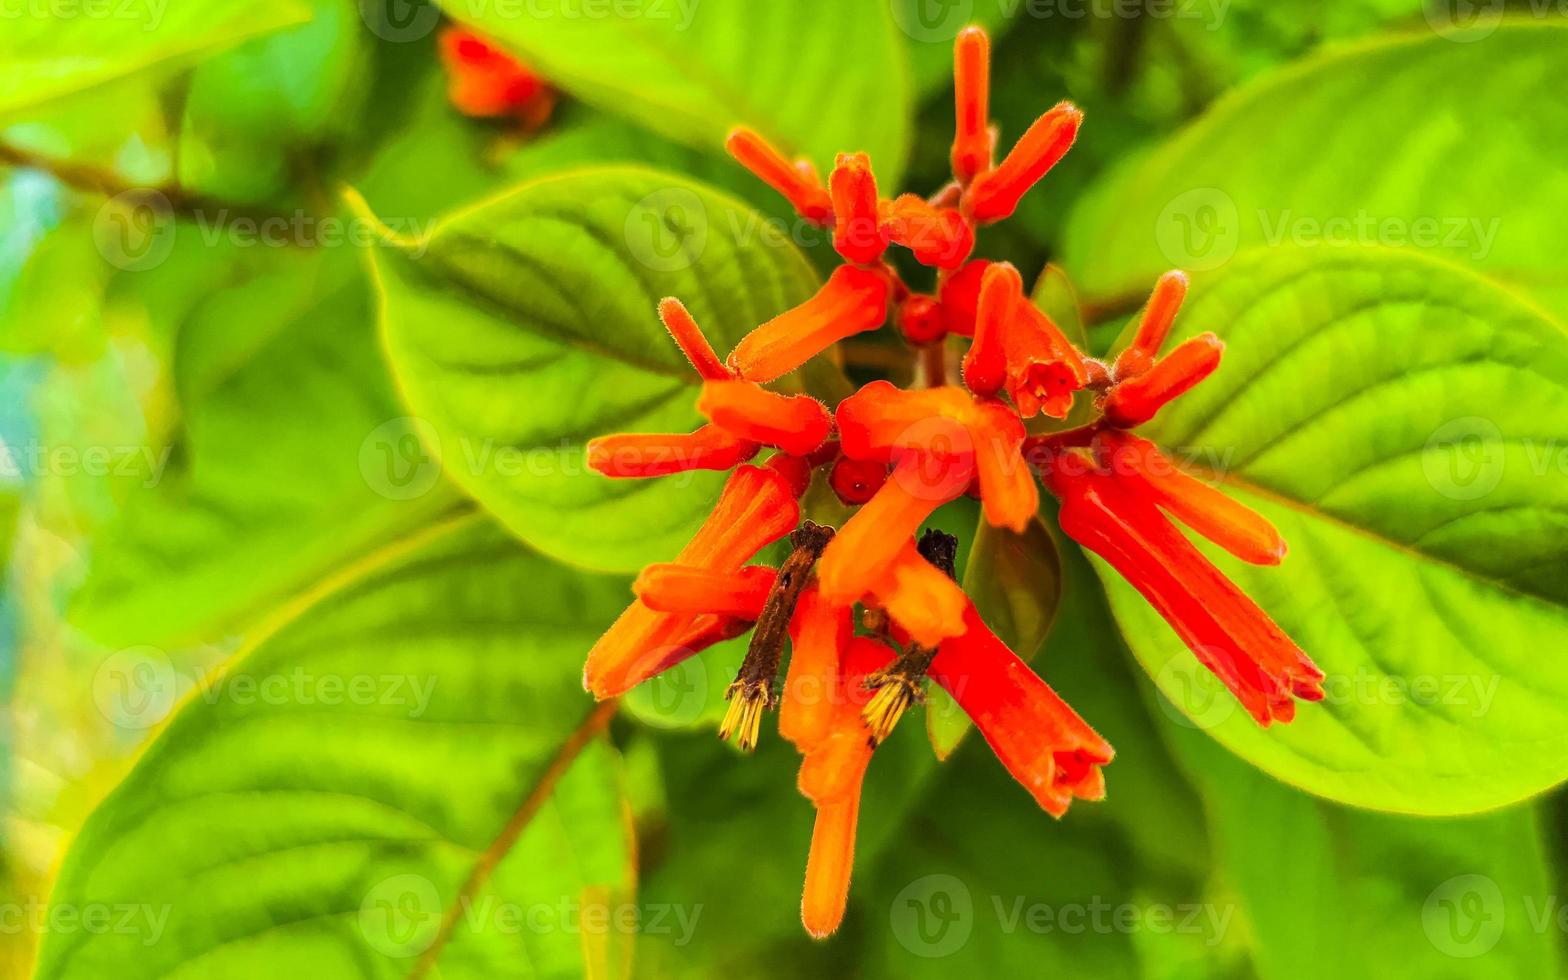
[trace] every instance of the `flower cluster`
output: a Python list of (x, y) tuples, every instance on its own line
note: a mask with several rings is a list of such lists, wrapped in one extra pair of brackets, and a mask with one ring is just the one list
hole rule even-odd
[[(988, 39), (971, 27), (957, 38), (954, 182), (931, 197), (882, 197), (865, 154), (842, 154), (825, 183), (808, 162), (788, 160), (752, 131), (738, 130), (727, 140), (731, 155), (789, 200), (805, 219), (831, 229), (841, 263), (814, 297), (754, 329), (722, 360), (679, 300), (663, 300), (659, 316), (702, 380), (696, 407), (708, 423), (689, 433), (612, 435), (589, 444), (589, 465), (610, 478), (649, 477), (699, 468), (732, 471), (711, 516), (672, 563), (649, 566), (635, 581), (636, 599), (588, 653), (584, 684), (597, 698), (612, 698), (718, 641), (751, 631), (749, 651), (733, 685), (720, 736), (755, 746), (765, 710), (779, 707), (778, 730), (802, 752), (799, 789), (818, 809), (801, 910), (806, 928), (818, 937), (836, 930), (846, 906), (862, 777), (876, 748), (932, 680), (952, 693), (1003, 764), (1047, 812), (1061, 817), (1073, 799), (1101, 800), (1112, 748), (989, 629), (954, 578), (955, 539), (921, 528), (937, 509), (965, 494), (977, 496), (988, 524), (1021, 532), (1038, 513), (1040, 483), (1061, 500), (1061, 528), (1128, 578), (1261, 723), (1290, 718), (1295, 698), (1320, 699), (1322, 675), (1299, 649), (1175, 527), (1172, 517), (1249, 563), (1279, 563), (1285, 546), (1267, 520), (1173, 466), (1152, 443), (1129, 432), (1216, 369), (1223, 345), (1208, 333), (1160, 354), (1187, 288), (1180, 272), (1161, 278), (1128, 347), (1109, 363), (1086, 356), (1025, 295), (1022, 277), (1010, 264), (971, 258), (976, 228), (1011, 215), (1022, 196), (1071, 148), (1082, 114), (1064, 102), (1040, 117), (998, 163), (987, 109)], [(830, 410), (815, 399), (766, 387), (839, 342), (892, 320), (908, 343), (928, 352), (926, 387), (908, 390), (874, 380)], [(800, 500), (819, 471), (844, 504), (858, 508), (838, 530), (803, 519)], [(934, 292), (913, 291), (885, 257), (895, 244), (935, 271)], [(1099, 410), (1088, 426), (1031, 437), (1025, 423), (1037, 416), (1062, 420), (1080, 398)], [(956, 383), (948, 383), (945, 353), (948, 334), (971, 338)], [(791, 550), (778, 568), (750, 563), (764, 548), (787, 537)], [(791, 651), (782, 685), (778, 682), (787, 639)]]
[(491, 41), (468, 29), (453, 26), (443, 29), (439, 39), (440, 58), (448, 76), (448, 97), (452, 104), (466, 115), (482, 118), (500, 118), (513, 120), (524, 131), (536, 130), (544, 125), (552, 114), (557, 97), (555, 89), (542, 77)]

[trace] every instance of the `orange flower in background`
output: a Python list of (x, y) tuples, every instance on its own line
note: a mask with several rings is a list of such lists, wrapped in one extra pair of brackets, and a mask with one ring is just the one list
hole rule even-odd
[[(933, 681), (951, 692), (1003, 765), (1048, 813), (1061, 817), (1074, 799), (1101, 800), (1113, 748), (992, 632), (956, 580), (957, 538), (925, 527), (944, 505), (971, 494), (991, 526), (1021, 533), (1039, 516), (1041, 485), (1058, 498), (1063, 532), (1123, 574), (1261, 724), (1290, 719), (1297, 699), (1321, 698), (1323, 675), (1290, 639), (1175, 527), (1175, 520), (1253, 565), (1279, 564), (1285, 542), (1265, 518), (1173, 465), (1154, 443), (1130, 432), (1216, 370), (1224, 347), (1212, 333), (1192, 337), (1160, 356), (1188, 288), (1181, 272), (1160, 278), (1127, 348), (1109, 364), (1087, 355), (1033, 304), (1014, 265), (972, 256), (978, 227), (1007, 217), (1075, 142), (1083, 114), (1065, 102), (1042, 115), (996, 163), (997, 134), (989, 119), (988, 39), (969, 27), (956, 41), (953, 182), (927, 198), (906, 194), (884, 197), (865, 153), (840, 153), (825, 183), (810, 161), (791, 158), (750, 130), (736, 129), (725, 143), (732, 156), (786, 199), (807, 222), (829, 229), (840, 263), (813, 297), (753, 328), (722, 358), (679, 300), (661, 301), (659, 316), (693, 367), (695, 412), (707, 421), (690, 433), (606, 435), (589, 443), (589, 464), (608, 477), (655, 476), (698, 468), (734, 470), (713, 511), (681, 554), (638, 575), (631, 605), (590, 652), (584, 681), (597, 698), (613, 697), (715, 642), (750, 634), (719, 733), (748, 750), (757, 744), (765, 712), (778, 707), (780, 733), (803, 753), (798, 786), (817, 811), (802, 901), (804, 927), (819, 938), (837, 930), (847, 907), (863, 779), (877, 748)], [(918, 354), (920, 388), (872, 380), (831, 408), (803, 393), (793, 373), (839, 342), (890, 323)], [(825, 496), (811, 493), (818, 475), (850, 513), (836, 528), (805, 518)], [(888, 256), (904, 248), (933, 282), (911, 288)], [(1092, 405), (1098, 415), (1085, 427), (1048, 433), (1049, 422)], [(949, 335), (971, 338), (956, 373), (949, 366)], [(788, 539), (781, 562), (749, 565), (764, 548)], [(767, 449), (764, 465), (746, 463)]]
[(512, 118), (526, 131), (537, 129), (549, 120), (558, 96), (546, 80), (493, 42), (466, 28), (451, 26), (440, 32), (439, 47), (441, 61), (448, 74), (448, 96), (453, 105), (467, 115), (484, 118)]

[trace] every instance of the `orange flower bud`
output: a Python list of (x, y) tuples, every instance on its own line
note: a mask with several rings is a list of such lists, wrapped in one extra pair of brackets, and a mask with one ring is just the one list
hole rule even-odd
[(980, 291), (973, 342), (963, 362), (963, 377), (966, 385), (976, 396), (991, 396), (1001, 390), (1007, 379), (1007, 368), (1004, 339), (1017, 315), (1017, 307), (1024, 301), (1021, 276), (1011, 263), (994, 263), (985, 270)]
[(878, 190), (868, 157), (865, 153), (839, 154), (834, 170), (829, 176), (829, 188), (834, 211), (834, 248), (846, 261), (865, 265), (879, 261), (889, 242), (879, 217)]
[(805, 456), (821, 446), (831, 432), (832, 419), (824, 405), (807, 395), (788, 396), (769, 391), (754, 382), (739, 380), (706, 381), (697, 403), (697, 410), (708, 420), (742, 439), (776, 447), (793, 456)]
[(596, 472), (611, 478), (639, 478), (660, 476), (697, 469), (727, 470), (753, 457), (760, 447), (754, 442), (739, 438), (719, 426), (705, 425), (689, 434), (635, 433), (609, 435), (590, 440), (587, 446), (587, 465)]
[(1106, 419), (1116, 426), (1130, 428), (1148, 422), (1167, 403), (1189, 390), (1210, 375), (1219, 365), (1224, 345), (1214, 333), (1205, 333), (1182, 343), (1143, 374), (1119, 383), (1110, 390), (1103, 407)]
[(755, 621), (777, 579), (777, 570), (764, 566), (747, 566), (732, 572), (668, 563), (645, 566), (634, 583), (633, 590), (648, 607), (659, 612), (710, 613)]
[(906, 343), (918, 347), (938, 343), (944, 339), (947, 331), (942, 310), (935, 297), (923, 294), (910, 295), (900, 306), (897, 315), (897, 326)]
[(917, 195), (904, 193), (883, 208), (882, 228), (892, 242), (910, 249), (917, 260), (924, 265), (954, 270), (964, 264), (974, 245), (974, 233), (968, 223), (956, 209), (933, 207)]
[(989, 40), (984, 30), (971, 25), (963, 29), (956, 38), (954, 66), (956, 123), (951, 155), (952, 174), (964, 185), (992, 167), (993, 139), (989, 126)]
[(706, 380), (727, 380), (733, 378), (733, 373), (723, 364), (690, 314), (681, 302), (676, 297), (667, 297), (660, 301), (658, 309), (661, 321), (701, 377)]
[(766, 384), (794, 370), (835, 343), (855, 334), (880, 327), (887, 318), (889, 284), (883, 273), (850, 266), (840, 266), (811, 299), (763, 324), (746, 336), (729, 356), (728, 364), (747, 380)]
[(732, 130), (726, 140), (726, 148), (734, 159), (785, 198), (806, 220), (823, 227), (832, 223), (833, 213), (831, 200), (815, 171), (806, 160), (792, 164), (757, 132), (742, 127)]
[(1011, 151), (996, 168), (978, 176), (965, 195), (966, 213), (978, 224), (990, 223), (1012, 215), (1023, 195), (1049, 171), (1070, 149), (1082, 120), (1082, 112), (1070, 103), (1063, 102), (1044, 114), (1031, 125)]
[(1117, 358), (1114, 365), (1115, 376), (1122, 379), (1133, 377), (1148, 370), (1170, 331), (1187, 291), (1188, 279), (1182, 271), (1171, 271), (1160, 277), (1142, 314), (1133, 340)]

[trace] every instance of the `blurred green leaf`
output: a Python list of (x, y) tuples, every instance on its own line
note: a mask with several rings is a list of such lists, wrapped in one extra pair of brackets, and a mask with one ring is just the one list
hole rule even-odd
[[(109, 533), (93, 543), (91, 570), (71, 610), (72, 621), (102, 642), (121, 645), (215, 639), (277, 608), (348, 556), (363, 554), (391, 534), (420, 525), (458, 501), (433, 459), (419, 447), (419, 426), (397, 402), (378, 353), (369, 290), (351, 254), (340, 251), (311, 256), (284, 251), (276, 263), (236, 269), (178, 325), (168, 325), (183, 416), (180, 433), (141, 448), (123, 461), (140, 483)], [(200, 229), (181, 223), (175, 236), (198, 236)]]
[(1558, 901), (1550, 892), (1538, 820), (1532, 807), (1520, 807), (1485, 815), (1438, 821), (1339, 808), (1272, 780), (1224, 752), (1194, 729), (1171, 728), (1173, 748), (1201, 787), (1211, 827), (1219, 873), (1234, 883), (1260, 980), (1326, 976), (1510, 978), (1558, 976), (1554, 935)]
[(446, 0), (442, 5), (451, 16), (503, 41), (564, 89), (605, 111), (627, 116), (658, 133), (707, 151), (719, 149), (729, 128), (742, 124), (756, 129), (786, 153), (807, 155), (821, 168), (829, 168), (838, 152), (862, 150), (871, 154), (880, 182), (897, 187), (907, 151), (911, 95), (905, 56), (890, 13), (883, 4), (846, 4), (833, 0), (798, 0), (789, 4), (759, 4), (745, 0), (709, 0), (661, 3), (643, 0), (596, 8), (600, 16), (585, 16), (586, 8), (567, 0), (538, 0), (524, 19), (507, 10)]
[(302, 186), (294, 172), (324, 144), (347, 133), (362, 111), (360, 103), (368, 84), (368, 45), (355, 0), (312, 0), (312, 16), (306, 23), (250, 41), (196, 67), (186, 92), (179, 148), (179, 184), (186, 189), (231, 201), (258, 202), (312, 190), (320, 197), (324, 189)]
[(187, 687), (185, 705), (135, 769), (93, 815), (73, 845), (52, 896), (53, 910), (130, 909), (116, 929), (58, 929), (45, 937), (38, 977), (160, 977), (183, 971), (201, 975), (407, 976), (419, 963), (446, 978), (512, 975), (525, 962), (534, 977), (579, 977), (614, 934), (595, 931), (588, 914), (614, 914), (630, 897), (634, 874), (617, 766), (600, 733), (612, 706), (594, 706), (579, 686), (582, 653), (623, 602), (623, 583), (564, 571), (522, 548), (489, 523), (469, 516), (398, 542), (318, 594), (309, 606), (214, 677), (184, 682), (155, 657), (119, 663), (133, 684), (120, 706), (133, 710)]
[(1214, 328), (1230, 345), (1218, 373), (1165, 410), (1145, 431), (1180, 464), (1263, 513), (1277, 525), (1292, 549), (1281, 568), (1252, 568), (1208, 548), (1215, 560), (1327, 673), (1325, 702), (1301, 705), (1294, 723), (1264, 730), (1241, 710), (1130, 585), (1099, 563), (1116, 618), (1136, 655), (1167, 695), (1224, 745), (1276, 777), (1336, 800), (1375, 808), (1440, 815), (1494, 808), (1537, 793), (1568, 776), (1568, 721), (1559, 710), (1568, 676), (1558, 661), (1539, 653), (1568, 644), (1568, 470), (1561, 465), (1568, 437), (1561, 392), (1568, 383), (1568, 336), (1533, 308), (1462, 269), (1394, 250), (1303, 248), (1256, 252), (1198, 280), (1175, 332), (1181, 337)]
[(1504, 24), (1484, 38), (1453, 38), (1427, 32), (1339, 49), (1250, 84), (1179, 135), (1120, 182), (1115, 200), (1072, 220), (1064, 262), (1083, 292), (1094, 300), (1141, 295), (1169, 267), (1200, 271), (1222, 267), (1241, 250), (1260, 245), (1360, 244), (1428, 250), (1488, 272), (1562, 313), (1568, 312), (1568, 248), (1557, 215), (1568, 209), (1568, 172), (1557, 164), (1568, 133), (1568, 108), (1555, 95), (1555, 81), (1568, 67), (1568, 22), (1545, 19)]
[(816, 278), (797, 248), (764, 232), (760, 216), (734, 199), (675, 176), (643, 169), (587, 170), (536, 182), (443, 220), (430, 237), (376, 250), (375, 260), (383, 295), (384, 332), (394, 370), (413, 412), (428, 423), (430, 440), (452, 478), (528, 542), (557, 558), (605, 570), (628, 571), (675, 554), (710, 508), (724, 476), (706, 472), (642, 481), (607, 480), (585, 469), (584, 444), (590, 437), (621, 431), (688, 431), (701, 421), (694, 411), (696, 375), (661, 325), (655, 307), (663, 295), (684, 300), (718, 351), (726, 352), (750, 329), (810, 296)]
[[(1061, 594), (1061, 567), (1055, 543), (1043, 524), (1036, 518), (1021, 535), (980, 520), (962, 577), (964, 588), (984, 620), (1003, 641), (1026, 661), (1033, 658), (1050, 630)], [(927, 693), (927, 726), (931, 743), (939, 759), (946, 759), (973, 725), (950, 695), (938, 685), (930, 684)]]
[(198, 5), (145, 2), (115, 4), (112, 16), (86, 15), (65, 5), (40, 5), (22, 16), (7, 16), (5, 32), (0, 33), (0, 117), (156, 65), (182, 60), (307, 20), (310, 8), (294, 0), (215, 0)]

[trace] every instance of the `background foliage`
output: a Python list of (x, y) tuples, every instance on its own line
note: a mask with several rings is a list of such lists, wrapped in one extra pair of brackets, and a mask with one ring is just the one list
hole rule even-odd
[[(8, 558), (0, 604), (0, 971), (9, 976), (948, 976), (960, 971), (1151, 978), (1556, 977), (1566, 962), (1561, 781), (1568, 775), (1568, 338), (1568, 101), (1568, 12), (1554, 2), (857, 0), (551, 0), (111, 2), (0, 7), (0, 544)], [(1044, 273), (1035, 302), (1104, 349), (1165, 268), (1196, 274), (1178, 331), (1216, 330), (1229, 344), (1221, 372), (1152, 425), (1150, 435), (1280, 525), (1292, 552), (1279, 570), (1224, 566), (1329, 671), (1328, 698), (1287, 727), (1257, 730), (1133, 592), (1042, 523), (1022, 537), (983, 531), (963, 500), (934, 518), (962, 539), (966, 584), (989, 619), (1117, 748), (1108, 799), (1052, 823), (1004, 774), (944, 698), (882, 748), (870, 772), (850, 915), (832, 942), (810, 943), (796, 918), (811, 808), (794, 790), (795, 754), (773, 737), (745, 760), (711, 736), (740, 650), (723, 646), (633, 693), (616, 715), (580, 692), (581, 656), (627, 599), (629, 572), (672, 553), (712, 498), (711, 477), (619, 486), (583, 474), (582, 442), (603, 431), (691, 424), (690, 380), (652, 314), (658, 296), (680, 294), (722, 345), (814, 290), (831, 254), (718, 149), (737, 121), (825, 167), (837, 150), (869, 150), (884, 188), (936, 189), (951, 136), (950, 39), (971, 20), (995, 37), (994, 108), (1006, 140), (1061, 97), (1088, 114), (1078, 147), (982, 249)], [(435, 37), (451, 21), (482, 29), (551, 78), (565, 97), (537, 135), (463, 117), (448, 105)], [(908, 372), (908, 352), (881, 336), (792, 382), (831, 400), (871, 372)]]

